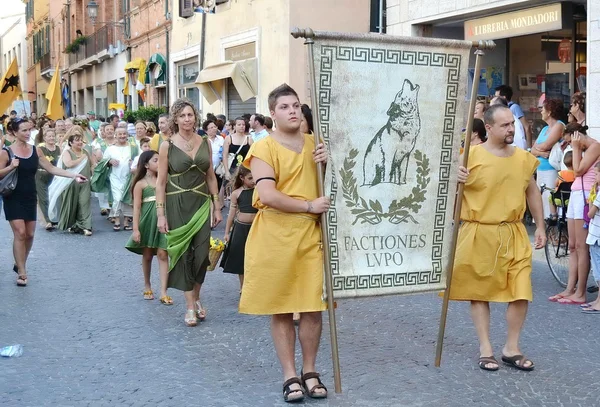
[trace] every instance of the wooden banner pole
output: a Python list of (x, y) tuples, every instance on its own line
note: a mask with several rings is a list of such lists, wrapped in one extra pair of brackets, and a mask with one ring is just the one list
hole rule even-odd
[[(321, 226), (321, 233), (324, 263), (324, 276), (326, 288), (331, 344), (331, 349), (333, 365), (334, 381), (335, 393), (342, 393), (341, 374), (339, 356), (337, 332), (333, 291), (328, 228), (327, 213), (323, 213), (320, 218)], [(319, 106), (315, 73), (313, 48), (314, 44), (314, 33), (312, 29), (308, 28), (304, 30), (294, 29), (291, 34), (294, 38), (305, 38), (304, 44), (307, 45), (311, 97), (313, 112), (315, 144), (325, 144), (321, 134)], [(324, 167), (321, 163), (317, 163), (318, 183), (319, 196), (325, 196), (324, 179)]]
[[(435, 366), (440, 368), (445, 331), (449, 302), (449, 296), (454, 265), (455, 255), (460, 224), (460, 217), (464, 188), (464, 184), (460, 183), (458, 187), (456, 198), (452, 239), (452, 245), (446, 279), (446, 288), (444, 292), (442, 309), (441, 313), (436, 350)], [(477, 98), (477, 93), (480, 81), (481, 60), (484, 53), (480, 48), (475, 51), (475, 62), (474, 75), (471, 92), (471, 97), (469, 106), (464, 148), (463, 159), (461, 165), (467, 167), (474, 118), (474, 114)]]

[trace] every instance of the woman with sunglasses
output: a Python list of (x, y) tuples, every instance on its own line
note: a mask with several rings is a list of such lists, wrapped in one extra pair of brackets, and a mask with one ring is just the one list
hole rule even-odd
[(14, 157), (11, 161), (7, 147), (0, 151), (0, 179), (4, 177), (14, 169), (18, 167), (18, 177), (16, 187), (9, 196), (4, 196), (4, 207), (5, 217), (9, 222), (14, 236), (13, 241), (14, 265), (13, 270), (18, 273), (17, 286), (27, 286), (27, 276), (26, 261), (33, 244), (37, 215), (37, 198), (35, 178), (38, 166), (42, 168), (52, 175), (62, 177), (72, 178), (79, 183), (87, 182), (86, 177), (55, 167), (48, 161), (40, 149), (30, 145), (31, 129), (30, 123), (21, 119), (16, 119), (9, 126), (15, 137), (15, 141), (9, 147)]

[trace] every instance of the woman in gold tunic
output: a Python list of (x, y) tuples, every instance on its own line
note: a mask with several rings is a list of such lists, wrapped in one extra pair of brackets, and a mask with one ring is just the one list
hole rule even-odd
[[(327, 308), (322, 298), (323, 276), (323, 260), (319, 215), (329, 209), (329, 200), (325, 197), (319, 197), (316, 162), (327, 162), (327, 153), (323, 145), (315, 145), (314, 136), (300, 132), (302, 113), (296, 92), (287, 85), (282, 85), (270, 93), (268, 100), (271, 116), (277, 121), (277, 130), (267, 137), (253, 144), (243, 164), (250, 169), (257, 183), (252, 203), (259, 211), (254, 221), (247, 239), (244, 270), (245, 276), (239, 308), (241, 313), (271, 315), (271, 330), (276, 351), (283, 369), (283, 396), (285, 401), (299, 401), (305, 397), (304, 387), (308, 396), (315, 398), (327, 398), (327, 391), (315, 369), (316, 359), (322, 327), (321, 311)], [(299, 379), (295, 365), (295, 341), (296, 333), (293, 320), (294, 312), (302, 313), (298, 332), (303, 354), (303, 370)]]
[(196, 326), (198, 319), (203, 320), (207, 315), (200, 302), (200, 292), (209, 262), (208, 258), (211, 229), (222, 221), (220, 210), (214, 210), (213, 200), (218, 200), (217, 181), (211, 162), (212, 153), (210, 143), (196, 134), (199, 116), (192, 102), (187, 99), (179, 99), (171, 106), (171, 128), (173, 136), (161, 144), (159, 152), (159, 165), (156, 189), (156, 203), (159, 232), (167, 234), (167, 250), (169, 257), (169, 273), (168, 286), (184, 291), (187, 308), (185, 323), (189, 326)]

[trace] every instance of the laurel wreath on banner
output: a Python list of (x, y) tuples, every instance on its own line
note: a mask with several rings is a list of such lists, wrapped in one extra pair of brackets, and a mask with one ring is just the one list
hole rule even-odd
[(353, 225), (360, 220), (361, 224), (368, 223), (374, 225), (381, 223), (383, 219), (388, 218), (390, 223), (394, 224), (407, 223), (411, 222), (418, 224), (411, 212), (416, 214), (421, 208), (422, 203), (426, 200), (426, 191), (430, 180), (429, 176), (430, 170), (428, 157), (420, 151), (416, 150), (413, 155), (416, 162), (416, 176), (417, 184), (413, 188), (409, 195), (399, 200), (392, 201), (387, 212), (384, 212), (381, 203), (377, 200), (369, 200), (368, 202), (359, 195), (357, 181), (353, 171), (356, 164), (355, 159), (359, 152), (357, 149), (352, 149), (344, 161), (343, 167), (339, 171), (342, 182), (342, 193), (347, 207), (351, 208), (351, 213), (356, 216)]

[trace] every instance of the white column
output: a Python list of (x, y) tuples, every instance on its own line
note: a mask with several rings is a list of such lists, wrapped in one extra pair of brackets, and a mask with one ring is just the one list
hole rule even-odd
[(590, 128), (588, 134), (597, 139), (600, 139), (600, 117), (597, 113), (600, 109), (600, 2), (597, 0), (588, 0), (587, 5), (587, 81), (586, 116), (586, 123)]

